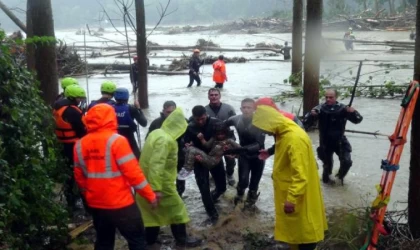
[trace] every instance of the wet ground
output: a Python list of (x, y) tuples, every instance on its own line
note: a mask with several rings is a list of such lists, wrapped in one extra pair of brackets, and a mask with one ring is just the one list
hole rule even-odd
[[(252, 213), (241, 211), (240, 207), (234, 210), (232, 200), (235, 194), (235, 187), (230, 187), (217, 205), (222, 215), (219, 224), (213, 227), (205, 227), (206, 215), (194, 178), (188, 179), (184, 200), (191, 218), (190, 226), (192, 231), (207, 238), (207, 246), (211, 249), (242, 249), (242, 234), (247, 230), (271, 233), (274, 216), (273, 193), (271, 177), (273, 158), (269, 158), (267, 162), (260, 186), (261, 195), (257, 204), (257, 210)], [(381, 159), (386, 158), (390, 142), (386, 138), (355, 134), (347, 134), (353, 148), (353, 166), (346, 178), (344, 186), (322, 186), (326, 207), (367, 206), (375, 196), (375, 184), (379, 183), (382, 172), (380, 168)], [(355, 44), (355, 51), (345, 52), (342, 43), (331, 43), (327, 49), (335, 55), (329, 55), (322, 64), (321, 73), (325, 75), (331, 74), (333, 83), (351, 85), (357, 66), (357, 60), (373, 60), (363, 67), (361, 82), (366, 83), (369, 76), (373, 76), (372, 84), (381, 84), (386, 80), (393, 80), (400, 84), (408, 83), (413, 70), (409, 68), (394, 70), (388, 73), (380, 72), (368, 73), (383, 69), (379, 64), (381, 60), (392, 64), (409, 65), (412, 69), (414, 52), (394, 53), (386, 52), (390, 47), (380, 46), (368, 46)], [(231, 104), (239, 113), (240, 101), (247, 97), (255, 98), (263, 96), (272, 96), (293, 88), (283, 84), (283, 79), (289, 78), (291, 67), (290, 62), (250, 62), (242, 64), (227, 64), (228, 81), (222, 92), (222, 101)], [(150, 108), (144, 111), (149, 122), (158, 117), (164, 101), (173, 99), (184, 111), (186, 116), (190, 116), (192, 107), (198, 104), (204, 105), (208, 103), (207, 90), (214, 85), (211, 78), (212, 68), (206, 64), (202, 69), (203, 83), (201, 87), (186, 88), (189, 76), (167, 76), (149, 75), (149, 96)], [(355, 98), (354, 107), (365, 117), (360, 125), (348, 124), (348, 129), (391, 134), (394, 129), (400, 109), (400, 99), (387, 99)], [(225, 35), (217, 35), (210, 32), (201, 34), (180, 34), (171, 36), (160, 34), (152, 35), (149, 39), (160, 44), (193, 45), (198, 38), (210, 39), (224, 47), (244, 47), (245, 43), (268, 42), (283, 43), (282, 40), (291, 41), (291, 34)], [(408, 188), (408, 172), (409, 146), (407, 144), (400, 163), (401, 168), (397, 176), (391, 198), (390, 209), (405, 208), (396, 201), (406, 201)], [(89, 78), (89, 96), (91, 101), (99, 97), (99, 86), (103, 80), (114, 80), (119, 86), (131, 89), (128, 75), (113, 75), (105, 77), (99, 75)], [(370, 40), (395, 40), (408, 41), (409, 32), (356, 32), (357, 39)], [(302, 100), (295, 98), (288, 98), (282, 103), (278, 103), (279, 107), (287, 111), (298, 110)], [(74, 36), (72, 31), (67, 32), (57, 32), (57, 36), (63, 38), (69, 43), (73, 40), (83, 41), (83, 36)], [(262, 52), (252, 53), (223, 53), (227, 56), (244, 56), (248, 58), (273, 58), (264, 56)], [(156, 56), (181, 56), (182, 52), (158, 51)], [(151, 64), (169, 64), (167, 60), (150, 56)], [(341, 38), (343, 32), (325, 33), (323, 37)], [(318, 136), (316, 132), (310, 132), (315, 150), (318, 143)], [(117, 59), (98, 58), (89, 61), (96, 62), (112, 62)], [(105, 36), (123, 41), (122, 37), (112, 33)], [(272, 137), (267, 137), (265, 145), (270, 146), (274, 143)], [(141, 133), (143, 139), (148, 128), (142, 128)], [(338, 171), (338, 158), (335, 165), (334, 171)], [(349, 67), (353, 67), (353, 76), (349, 71)], [(128, 64), (128, 59), (118, 59)], [(81, 84), (85, 85), (85, 79), (80, 79)], [(348, 99), (339, 101), (347, 103)], [(282, 60), (282, 56), (274, 58)], [(90, 249), (83, 247), (77, 249)]]

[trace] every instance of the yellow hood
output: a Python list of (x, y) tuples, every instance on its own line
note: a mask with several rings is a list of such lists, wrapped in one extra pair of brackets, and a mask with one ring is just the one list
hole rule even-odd
[(182, 110), (178, 107), (166, 118), (162, 125), (161, 129), (163, 130), (171, 136), (174, 140), (178, 139), (181, 135), (185, 133), (186, 130), (188, 125), (185, 118)]
[(275, 134), (279, 136), (284, 133), (292, 131), (295, 127), (299, 127), (294, 122), (286, 117), (280, 113), (274, 108), (270, 106), (266, 105), (259, 105), (257, 108), (255, 113), (253, 117), (252, 124), (258, 128), (266, 132), (270, 133)]

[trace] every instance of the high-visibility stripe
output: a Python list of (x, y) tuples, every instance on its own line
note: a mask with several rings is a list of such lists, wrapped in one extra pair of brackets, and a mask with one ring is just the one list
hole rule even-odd
[(87, 177), (90, 178), (94, 179), (98, 178), (102, 178), (106, 179), (113, 178), (121, 176), (121, 172), (119, 171), (114, 171), (116, 172), (112, 172), (98, 173), (99, 172), (93, 173), (88, 173)]
[(121, 157), (121, 158), (117, 160), (117, 164), (120, 165), (121, 165), (133, 159), (135, 159), (135, 157), (133, 153), (131, 153), (123, 157)]
[[(77, 155), (80, 162), (75, 163), (75, 167), (80, 167), (83, 171), (85, 177), (94, 179), (97, 178), (113, 178), (118, 177), (122, 175), (119, 170), (112, 172), (112, 158), (111, 151), (112, 145), (115, 141), (115, 140), (121, 136), (117, 134), (113, 134), (108, 140), (106, 144), (105, 157), (105, 172), (88, 172), (86, 164), (84, 161), (82, 151), (81, 140), (77, 141), (76, 146), (75, 144), (76, 150)], [(121, 164), (135, 157), (132, 153), (118, 160), (122, 162)]]
[(132, 187), (136, 190), (142, 189), (148, 185), (148, 184), (147, 180), (145, 180), (139, 184), (135, 186)]
[(113, 134), (108, 140), (106, 144), (105, 159), (105, 172), (112, 172), (112, 162), (111, 151), (112, 145), (115, 141), (116, 139), (120, 137), (121, 136), (117, 134)]
[[(81, 141), (80, 139), (78, 142), (77, 140), (75, 147), (76, 147), (76, 151), (78, 158), (79, 161), (78, 164), (81, 168), (85, 176), (87, 175), (87, 168), (83, 158), (82, 152)], [(75, 164), (76, 166), (76, 163)]]

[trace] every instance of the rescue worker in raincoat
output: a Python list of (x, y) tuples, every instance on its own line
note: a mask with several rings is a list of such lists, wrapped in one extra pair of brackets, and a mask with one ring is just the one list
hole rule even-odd
[[(149, 127), (149, 130), (146, 136), (146, 139), (151, 132), (157, 129), (161, 128), (162, 125), (164, 121), (176, 108), (176, 103), (171, 100), (167, 100), (169, 101), (165, 101), (163, 105), (163, 109), (159, 117), (152, 121)], [(182, 168), (184, 164), (185, 158), (185, 153), (183, 149), (185, 144), (184, 139), (184, 134), (177, 139), (178, 145), (178, 156), (177, 171), (179, 172)], [(182, 198), (182, 196), (185, 190), (185, 180), (180, 180), (176, 179), (176, 185), (178, 193)]]
[[(263, 98), (259, 98), (256, 102), (256, 106), (262, 105), (266, 105), (270, 106), (274, 108), (280, 113), (286, 117), (292, 120), (302, 128), (303, 128), (303, 125), (301, 121), (293, 114), (285, 111), (278, 108), (274, 101), (271, 97), (261, 97)], [(268, 149), (262, 149), (261, 148), (259, 157), (262, 161), (267, 159), (275, 153), (275, 145), (274, 145)]]
[(223, 88), (223, 86), (224, 82), (228, 80), (227, 77), (226, 72), (226, 68), (223, 55), (221, 55), (217, 58), (219, 59), (213, 63), (213, 67), (214, 71), (213, 76), (213, 81), (216, 83), (215, 88)]
[(84, 89), (77, 85), (71, 85), (65, 88), (65, 97), (54, 104), (53, 110), (53, 114), (55, 121), (55, 133), (59, 142), (63, 145), (62, 155), (66, 162), (66, 167), (69, 172), (69, 176), (64, 186), (64, 193), (66, 197), (69, 213), (76, 209), (76, 203), (79, 198), (78, 192), (75, 189), (75, 184), (73, 176), (71, 172), (73, 164), (73, 149), (75, 142), (86, 134), (86, 130), (82, 121), (83, 113), (81, 109), (78, 106), (82, 100), (86, 98), (86, 94)]
[(178, 146), (177, 139), (186, 132), (187, 124), (184, 115), (181, 109), (177, 108), (165, 119), (160, 129), (156, 129), (149, 134), (145, 143), (140, 159), (141, 166), (152, 188), (157, 194), (159, 198), (159, 207), (155, 209), (151, 208), (143, 197), (137, 195), (136, 200), (142, 212), (142, 218), (145, 226), (147, 243), (151, 245), (155, 243), (159, 234), (160, 227), (170, 225), (174, 237), (178, 246), (195, 247), (201, 244), (201, 240), (196, 239), (187, 235), (186, 228), (186, 223), (190, 221), (185, 205), (177, 192), (175, 183), (177, 176), (177, 156)]
[(259, 105), (253, 117), (252, 124), (267, 133), (275, 136), (276, 140), (276, 150), (272, 176), (274, 188), (275, 215), (275, 229), (274, 234), (275, 240), (287, 243), (296, 249), (304, 250), (312, 250), (316, 248), (316, 244), (324, 239), (324, 232), (327, 228), (327, 224), (323, 200), (315, 157), (312, 148), (312, 143), (307, 133), (295, 123), (278, 112), (275, 108), (265, 105)]
[(126, 137), (129, 142), (131, 148), (137, 159), (141, 158), (140, 157), (140, 150), (136, 140), (133, 133), (139, 133), (139, 131), (135, 122), (135, 121), (143, 127), (147, 127), (147, 120), (144, 115), (140, 108), (140, 104), (135, 100), (135, 106), (130, 105), (127, 103), (129, 99), (129, 93), (128, 89), (124, 88), (117, 88), (114, 93), (114, 97), (116, 102), (113, 106), (117, 116), (118, 126), (118, 133)]
[(147, 201), (148, 206), (156, 208), (158, 204), (157, 197), (148, 183), (132, 151), (126, 138), (117, 133), (117, 120), (115, 112), (112, 106), (105, 104), (97, 104), (89, 111), (83, 119), (89, 133), (75, 144), (74, 151), (74, 176), (91, 214), (96, 232), (95, 250), (102, 250), (114, 249), (116, 228), (127, 241), (130, 250), (146, 250), (146, 245), (140, 212), (135, 202), (132, 192), (132, 188)]
[(100, 103), (106, 103), (110, 105), (114, 105), (116, 101), (112, 100), (114, 93), (116, 89), (116, 85), (114, 82), (110, 81), (106, 81), (101, 84), (101, 88), (100, 88), (102, 96), (100, 99), (92, 101), (89, 106), (88, 109), (88, 110), (92, 108), (94, 106)]

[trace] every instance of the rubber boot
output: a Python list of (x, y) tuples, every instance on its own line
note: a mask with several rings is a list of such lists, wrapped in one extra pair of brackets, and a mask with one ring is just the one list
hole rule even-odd
[(234, 199), (234, 204), (235, 206), (242, 202), (243, 202), (243, 195), (244, 194), (240, 195), (237, 194)]
[(228, 185), (233, 186), (237, 183), (236, 182), (233, 176), (234, 175), (227, 175), (227, 179)]
[(335, 180), (334, 182), (331, 178), (330, 180), (331, 171), (332, 173), (332, 168), (326, 165), (323, 165), (323, 170), (322, 179), (323, 183), (328, 184), (335, 184)]
[(171, 230), (174, 237), (176, 241), (177, 246), (189, 248), (192, 248), (200, 246), (202, 244), (202, 240), (194, 237), (188, 236), (186, 232), (186, 225), (184, 224), (176, 224), (172, 225), (171, 226)]
[(254, 206), (257, 201), (260, 194), (261, 193), (257, 193), (257, 191), (251, 190), (249, 190), (247, 195), (246, 206), (249, 207)]

